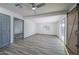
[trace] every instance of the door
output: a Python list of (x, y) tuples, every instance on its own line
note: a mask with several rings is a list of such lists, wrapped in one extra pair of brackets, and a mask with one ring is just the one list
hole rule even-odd
[(69, 49), (70, 52), (71, 50), (71, 54), (77, 54), (77, 45), (76, 47), (77, 43), (77, 36), (76, 32), (78, 29), (78, 12), (76, 8), (72, 10), (72, 11), (68, 13), (68, 17), (67, 22), (68, 26), (66, 27), (68, 27), (68, 31), (67, 36), (68, 34), (67, 42), (67, 46)]
[(0, 19), (1, 25), (0, 24), (1, 30), (0, 29), (1, 32), (1, 46), (0, 47), (2, 47), (6, 46), (10, 44), (10, 17), (8, 15), (0, 14), (1, 15)]

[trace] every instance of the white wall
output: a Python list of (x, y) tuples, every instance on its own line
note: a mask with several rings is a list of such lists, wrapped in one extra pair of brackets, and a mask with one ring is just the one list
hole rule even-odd
[(24, 18), (22, 16), (11, 11), (2, 7), (0, 7), (0, 13), (5, 14), (11, 16), (11, 43), (13, 43), (13, 17), (16, 17), (22, 19)]
[(36, 26), (35, 22), (34, 22), (30, 20), (26, 20), (28, 19), (24, 20), (24, 38), (25, 38), (32, 35), (36, 33)]
[(55, 23), (37, 23), (37, 33), (42, 34), (46, 34), (53, 35), (57, 35), (57, 24)]

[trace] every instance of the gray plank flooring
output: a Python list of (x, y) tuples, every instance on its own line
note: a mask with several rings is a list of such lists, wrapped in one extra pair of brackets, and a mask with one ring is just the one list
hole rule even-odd
[(61, 40), (60, 40), (55, 36), (49, 35), (35, 34), (37, 35), (33, 35), (24, 39), (20, 39), (18, 40), (14, 43), (9, 46), (10, 47), (2, 48), (0, 50), (0, 55), (66, 55), (66, 51), (65, 51), (63, 43), (62, 44)]

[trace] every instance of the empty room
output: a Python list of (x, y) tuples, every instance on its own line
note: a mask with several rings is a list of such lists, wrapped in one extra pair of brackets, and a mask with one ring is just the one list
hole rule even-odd
[(0, 55), (78, 55), (79, 53), (78, 34), (79, 34), (78, 30), (79, 30), (78, 26), (79, 18), (79, 4), (73, 3), (0, 3)]

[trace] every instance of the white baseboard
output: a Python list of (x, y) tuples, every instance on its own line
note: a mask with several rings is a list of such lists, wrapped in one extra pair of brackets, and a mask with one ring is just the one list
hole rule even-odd
[(66, 52), (67, 55), (69, 55), (68, 51), (64, 43), (64, 48)]
[(29, 37), (36, 34), (36, 33), (32, 34), (31, 34), (24, 37), (25, 38)]
[(38, 34), (47, 35), (51, 35), (59, 37), (57, 35), (53, 34), (49, 34), (39, 33), (35, 33)]

